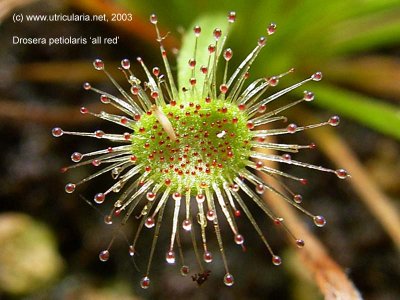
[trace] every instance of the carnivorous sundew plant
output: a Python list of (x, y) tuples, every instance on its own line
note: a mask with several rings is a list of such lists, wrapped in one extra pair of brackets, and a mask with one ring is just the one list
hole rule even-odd
[[(77, 132), (54, 128), (51, 133), (57, 138), (65, 134), (108, 140), (113, 143), (107, 148), (88, 153), (73, 152), (71, 156), (74, 165), (64, 168), (63, 171), (90, 164), (100, 168), (97, 172), (75, 183), (69, 183), (64, 187), (67, 193), (73, 193), (78, 186), (108, 172), (115, 181), (110, 187), (101, 189), (94, 197), (94, 202), (100, 204), (118, 194), (111, 211), (105, 216), (105, 223), (112, 224), (114, 218), (121, 217), (121, 225), (125, 224), (132, 214), (140, 217), (140, 223), (129, 249), (129, 255), (135, 256), (140, 233), (146, 231), (154, 235), (145, 272), (140, 284), (142, 288), (149, 288), (151, 266), (163, 219), (170, 218), (170, 240), (165, 256), (167, 264), (174, 264), (179, 260), (181, 275), (189, 275), (190, 269), (184, 260), (180, 237), (185, 234), (192, 240), (193, 248), (200, 272), (191, 277), (200, 285), (210, 275), (204, 265), (213, 262), (213, 254), (207, 242), (214, 233), (225, 270), (224, 282), (228, 287), (235, 283), (228, 266), (229, 255), (224, 251), (222, 233), (229, 230), (221, 228), (221, 219), (229, 225), (234, 243), (244, 248), (244, 236), (240, 231), (240, 215), (246, 215), (270, 254), (274, 265), (281, 265), (281, 258), (273, 251), (248, 206), (248, 201), (253, 201), (276, 224), (280, 225), (301, 249), (304, 245), (304, 241), (294, 236), (285, 225), (284, 220), (272, 212), (260, 196), (267, 191), (276, 194), (308, 216), (312, 218), (316, 226), (321, 227), (326, 223), (324, 217), (310, 213), (301, 206), (302, 197), (281, 183), (279, 187), (267, 184), (258, 174), (262, 173), (275, 178), (284, 177), (305, 184), (307, 180), (267, 166), (266, 162), (271, 161), (332, 173), (344, 180), (348, 175), (344, 169), (334, 170), (293, 160), (289, 153), (295, 153), (302, 149), (313, 149), (315, 145), (282, 144), (271, 141), (271, 136), (289, 134), (326, 125), (337, 126), (340, 118), (333, 116), (323, 123), (301, 126), (291, 123), (277, 129), (269, 129), (264, 125), (274, 122), (288, 122), (280, 113), (302, 102), (308, 102), (314, 100), (314, 93), (305, 90), (302, 98), (278, 108), (269, 109), (269, 103), (311, 81), (321, 81), (322, 75), (319, 71), (300, 82), (274, 93), (265, 96), (267, 90), (277, 85), (280, 79), (293, 71), (248, 82), (250, 68), (267, 41), (266, 37), (260, 37), (254, 48), (233, 72), (229, 72), (229, 63), (233, 54), (232, 50), (224, 46), (228, 34), (217, 28), (213, 31), (213, 43), (206, 49), (198, 49), (197, 41), (201, 33), (201, 27), (197, 26), (193, 29), (196, 42), (187, 66), (190, 76), (183, 79), (187, 85), (177, 87), (157, 23), (157, 15), (150, 15), (150, 22), (154, 25), (166, 74), (158, 66), (150, 70), (141, 58), (136, 58), (147, 76), (144, 83), (130, 69), (131, 63), (128, 59), (122, 59), (120, 69), (129, 82), (130, 91), (123, 89), (108, 73), (102, 60), (96, 59), (93, 63), (95, 69), (103, 72), (120, 92), (121, 97), (99, 90), (86, 83), (82, 86), (99, 94), (101, 102), (114, 106), (121, 111), (121, 116), (105, 112), (95, 113), (82, 106), (81, 113), (91, 115), (122, 126), (125, 132), (119, 134), (111, 134), (98, 130), (94, 132)], [(198, 51), (208, 51), (208, 60), (205, 65), (199, 65), (196, 58)], [(108, 261), (112, 240), (106, 249), (99, 253), (100, 261)], [(234, 11), (228, 14), (228, 30), (237, 17)], [(275, 23), (267, 26), (267, 35), (272, 35), (276, 29)], [(172, 216), (163, 216), (167, 205), (173, 207)], [(220, 76), (216, 69), (222, 65), (224, 70)], [(270, 150), (281, 154), (276, 154), (265, 150)]]

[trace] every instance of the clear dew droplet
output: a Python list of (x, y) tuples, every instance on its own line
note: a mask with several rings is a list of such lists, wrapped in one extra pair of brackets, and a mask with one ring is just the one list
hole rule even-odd
[(142, 278), (140, 282), (140, 284), (141, 288), (145, 289), (149, 288), (150, 284), (150, 280), (148, 276), (146, 276)]
[(205, 196), (203, 194), (200, 194), (196, 195), (196, 201), (199, 203), (203, 203), (205, 199)]
[(103, 61), (99, 59), (95, 59), (93, 63), (94, 68), (97, 70), (103, 70), (104, 68), (104, 63)]
[(335, 175), (336, 174), (338, 178), (343, 179), (347, 178), (349, 176), (347, 171), (344, 169), (339, 169), (335, 171)]
[(65, 191), (68, 193), (73, 193), (75, 191), (76, 185), (72, 183), (68, 183), (65, 187)]
[(110, 98), (109, 98), (105, 95), (101, 95), (100, 97), (100, 101), (105, 104), (107, 104), (111, 102)]
[(122, 68), (126, 69), (126, 70), (130, 68), (130, 61), (127, 59), (123, 59), (121, 62), (121, 64)]
[(314, 73), (311, 77), (311, 79), (315, 81), (319, 81), (321, 80), (323, 76), (321, 72), (318, 72)]
[(195, 34), (196, 37), (199, 37), (201, 32), (201, 27), (199, 26), (195, 26), (193, 30)]
[(103, 137), (105, 133), (101, 130), (96, 130), (95, 133), (96, 138), (100, 138), (99, 139)]
[(189, 274), (190, 270), (189, 266), (185, 265), (183, 265), (180, 270), (182, 276), (187, 276)]
[(100, 204), (104, 202), (105, 198), (105, 194), (103, 193), (97, 193), (94, 197), (94, 202), (98, 204)]
[(326, 225), (326, 219), (322, 216), (314, 216), (313, 218), (314, 224), (318, 227), (322, 227)]
[(153, 99), (157, 99), (159, 95), (158, 91), (152, 91), (151, 94), (150, 94)]
[(74, 152), (71, 156), (71, 159), (73, 162), (77, 162), (81, 161), (82, 157), (82, 154), (78, 152)]
[(224, 94), (226, 94), (228, 90), (228, 86), (225, 84), (221, 84), (219, 88), (221, 93)]
[(133, 246), (134, 245), (130, 245), (128, 249), (129, 254), (132, 258), (135, 254), (135, 250)]
[(156, 199), (156, 194), (152, 192), (148, 192), (146, 195), (147, 200), (150, 201), (154, 201), (155, 197)]
[(168, 264), (174, 264), (176, 260), (175, 254), (174, 251), (171, 250), (166, 253), (166, 257), (165, 257)]
[(203, 260), (207, 263), (211, 263), (213, 259), (212, 253), (209, 251), (205, 251), (203, 255)]
[(302, 179), (299, 179), (299, 182), (304, 185), (308, 184), (308, 180), (304, 178), (300, 178)]
[[(134, 95), (138, 95), (139, 93), (139, 88), (136, 86), (132, 86), (131, 89), (131, 93)], [(140, 117), (140, 115), (138, 115), (139, 117), (136, 117), (135, 115), (135, 120)]]
[(148, 228), (150, 228), (154, 227), (155, 223), (154, 218), (150, 217), (148, 218), (147, 218), (145, 222), (145, 226)]
[(338, 126), (340, 122), (340, 117), (338, 116), (331, 116), (329, 120), (328, 121), (329, 125), (334, 126)]
[(81, 114), (85, 114), (89, 113), (89, 110), (85, 107), (81, 107), (80, 110)]
[(236, 19), (236, 12), (232, 11), (230, 13), (229, 11), (228, 18), (228, 22), (230, 23), (234, 23)]
[(221, 38), (222, 33), (221, 29), (217, 28), (216, 28), (213, 33), (215, 40), (219, 40), (220, 36)]
[(58, 137), (62, 136), (64, 132), (63, 131), (61, 128), (57, 127), (52, 129), (52, 134), (54, 137)]
[(224, 54), (223, 55), (225, 60), (228, 61), (232, 58), (233, 54), (233, 53), (232, 49), (228, 48), (224, 51)]
[(151, 14), (150, 17), (150, 22), (153, 24), (157, 24), (158, 20), (157, 16), (155, 14)]
[(235, 243), (239, 245), (242, 245), (244, 243), (244, 239), (242, 235), (240, 234), (236, 234), (234, 238)]
[(290, 133), (295, 133), (297, 129), (297, 125), (293, 123), (291, 125), (290, 123), (287, 127), (287, 131)]
[(310, 102), (314, 100), (314, 93), (313, 93), (309, 91), (304, 91), (304, 94), (303, 99), (308, 102)]
[(108, 225), (111, 225), (113, 223), (112, 220), (112, 216), (110, 215), (108, 215), (104, 217), (104, 223)]
[(277, 266), (281, 265), (282, 261), (282, 260), (279, 256), (275, 255), (273, 255), (272, 259), (272, 263)]
[(266, 106), (264, 103), (262, 106), (261, 104), (258, 108), (258, 112), (260, 113), (264, 113), (265, 112), (267, 107)]
[(296, 242), (297, 247), (299, 248), (303, 248), (305, 244), (304, 240), (300, 239), (297, 239)]
[(99, 253), (99, 257), (100, 261), (104, 262), (108, 261), (108, 260), (110, 256), (110, 254), (108, 250), (104, 250)]
[(213, 221), (215, 218), (215, 212), (213, 210), (209, 210), (206, 215), (206, 216), (209, 221)]
[(264, 37), (260, 37), (258, 40), (258, 44), (260, 47), (264, 47), (266, 43), (266, 38)]
[(268, 84), (273, 87), (277, 86), (279, 83), (279, 78), (277, 76), (273, 76), (268, 79)]
[(196, 85), (197, 81), (197, 79), (195, 78), (191, 78), (190, 77), (189, 82), (192, 86)]
[(208, 50), (210, 54), (214, 53), (216, 48), (214, 44), (210, 44), (208, 47)]
[(274, 23), (270, 23), (272, 24), (268, 25), (267, 30), (267, 34), (270, 35), (274, 34), (276, 30), (277, 25)]
[(182, 223), (182, 226), (185, 231), (190, 231), (192, 227), (192, 223), (189, 219), (185, 219)]
[(223, 280), (225, 285), (228, 286), (232, 286), (234, 283), (234, 279), (233, 275), (229, 274), (231, 273), (226, 273)]
[(90, 83), (86, 82), (83, 84), (83, 88), (86, 90), (90, 90), (91, 88), (91, 87)]
[(172, 198), (176, 201), (182, 200), (181, 199), (182, 195), (178, 192), (174, 192), (176, 193), (173, 193)]
[(300, 204), (302, 201), (302, 196), (299, 194), (297, 194), (293, 196), (293, 200), (297, 203)]
[(240, 188), (239, 187), (237, 184), (233, 184), (231, 187), (231, 190), (235, 192), (238, 192)]
[(261, 195), (264, 194), (265, 189), (263, 184), (257, 184), (256, 186), (256, 190), (257, 194)]

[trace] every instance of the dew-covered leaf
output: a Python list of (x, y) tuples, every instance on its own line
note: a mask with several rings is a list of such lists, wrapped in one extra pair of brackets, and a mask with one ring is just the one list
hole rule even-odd
[[(210, 44), (215, 44), (215, 39), (213, 35), (214, 28), (218, 28), (222, 30), (222, 36), (219, 41), (219, 45), (223, 41), (228, 29), (228, 23), (226, 14), (215, 14), (211, 15), (205, 15), (197, 19), (189, 28), (183, 37), (182, 43), (182, 47), (180, 50), (177, 62), (178, 74), (178, 86), (180, 93), (183, 87), (190, 87), (189, 80), (192, 76), (192, 69), (189, 68), (188, 61), (192, 58), (194, 58), (194, 54), (196, 39), (193, 30), (194, 27), (198, 25), (201, 27), (201, 33), (197, 40), (196, 62), (196, 66), (194, 70), (196, 74), (197, 83), (196, 86), (200, 88), (203, 86), (204, 80), (204, 75), (200, 74), (199, 68), (203, 65), (207, 66), (209, 58), (209, 53), (207, 49)], [(212, 64), (207, 71), (212, 72)], [(218, 50), (222, 50), (220, 46)]]

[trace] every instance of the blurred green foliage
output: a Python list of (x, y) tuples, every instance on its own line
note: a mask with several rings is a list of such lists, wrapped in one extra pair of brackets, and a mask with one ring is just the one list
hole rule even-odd
[(64, 267), (64, 262), (58, 252), (55, 240), (52, 232), (43, 224), (36, 221), (27, 215), (20, 213), (2, 213), (0, 216), (0, 242), (2, 246), (0, 250), (0, 263), (1, 267), (0, 278), (0, 293), (5, 292), (14, 295), (22, 295), (31, 293), (49, 286), (59, 277)]
[[(198, 50), (196, 52), (196, 71), (198, 72), (199, 66), (208, 66), (209, 52), (207, 51), (203, 51), (203, 49), (207, 49), (208, 45), (213, 42), (211, 38), (214, 29), (217, 27), (225, 33), (229, 25), (226, 21), (226, 16), (223, 14), (212, 14), (203, 17), (200, 19), (196, 20), (196, 24), (201, 24), (202, 32), (199, 37), (197, 43)], [(182, 47), (180, 50), (177, 63), (178, 71), (178, 86), (180, 91), (182, 87), (188, 86), (189, 79), (192, 77), (192, 70), (187, 67), (189, 59), (193, 58), (194, 55), (193, 50), (195, 47), (196, 39), (191, 30), (184, 37), (182, 43)], [(204, 76), (197, 76), (197, 86), (202, 88), (204, 81)], [(211, 73), (214, 65), (211, 62), (208, 72)]]
[[(118, 0), (138, 14), (145, 16), (155, 11), (161, 23), (174, 30), (179, 26), (189, 28), (195, 18), (205, 31), (210, 32), (215, 23), (209, 21), (214, 19), (217, 12), (225, 15), (232, 10), (237, 12), (237, 21), (233, 29), (233, 33), (226, 46), (231, 47), (234, 51), (233, 65), (239, 63), (256, 43), (259, 36), (266, 35), (266, 27), (270, 22), (278, 23), (278, 33), (268, 39), (266, 48), (252, 68), (250, 73), (255, 77), (279, 74), (292, 67), (296, 68), (296, 75), (285, 82), (295, 81), (307, 77), (315, 71), (322, 71), (337, 60), (350, 59), (354, 57), (372, 55), (378, 51), (383, 52), (400, 45), (400, 2), (396, 0), (366, 0), (345, 0), (329, 1), (305, 0), (273, 1), (269, 0), (248, 2), (242, 1), (191, 1), (175, 0), (166, 2), (152, 1), (136, 1)], [(353, 91), (332, 82), (328, 76), (320, 83), (312, 87), (316, 93), (317, 99), (316, 104), (333, 111), (380, 132), (400, 139), (400, 118), (399, 107), (384, 100), (366, 96), (362, 89), (358, 91)], [(359, 77), (368, 76), (369, 69), (365, 68)], [(398, 102), (400, 95), (393, 95), (393, 99)], [(389, 58), (396, 59), (389, 50)], [(395, 79), (389, 84), (398, 85)], [(204, 22), (208, 14), (208, 22)], [(185, 49), (191, 48), (183, 45)]]

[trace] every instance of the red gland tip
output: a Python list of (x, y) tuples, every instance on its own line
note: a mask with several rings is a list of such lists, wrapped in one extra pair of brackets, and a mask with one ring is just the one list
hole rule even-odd
[(110, 254), (108, 250), (104, 250), (99, 253), (99, 257), (100, 261), (104, 262), (108, 261), (108, 260), (110, 256)]
[(262, 36), (262, 38), (261, 36), (258, 40), (258, 46), (263, 47), (265, 46), (266, 42), (266, 38)]
[(215, 40), (219, 40), (220, 36), (221, 38), (222, 33), (221, 29), (217, 28), (215, 28), (213, 33)]
[(340, 122), (340, 120), (339, 116), (334, 115), (336, 116), (331, 116), (329, 120), (328, 121), (329, 125), (334, 126), (338, 126)]
[(52, 134), (54, 137), (58, 137), (62, 136), (64, 132), (63, 131), (61, 128), (57, 127), (56, 127), (52, 129)]
[(314, 93), (313, 93), (309, 91), (304, 91), (304, 94), (303, 98), (304, 100), (309, 102), (314, 100)]
[(80, 111), (82, 114), (86, 114), (90, 111), (85, 107), (81, 107), (80, 110)]
[(235, 11), (231, 11), (230, 13), (229, 11), (228, 18), (228, 22), (230, 23), (234, 23), (236, 20), (236, 13)]
[(193, 30), (195, 34), (196, 38), (197, 37), (200, 35), (201, 31), (201, 27), (199, 26), (195, 26)]
[(158, 20), (157, 16), (155, 14), (151, 14), (149, 19), (152, 24), (157, 24)]
[(282, 261), (282, 260), (279, 256), (275, 255), (273, 255), (272, 259), (272, 263), (277, 266), (281, 265)]
[(321, 72), (317, 72), (315, 73), (311, 76), (311, 79), (314, 81), (319, 81), (321, 80), (323, 76)]
[(126, 70), (130, 68), (130, 63), (129, 59), (123, 59), (122, 61), (121, 59), (121, 64), (122, 68)]
[(297, 247), (299, 248), (303, 248), (305, 244), (304, 240), (300, 239), (297, 239), (296, 242)]
[(276, 30), (277, 25), (274, 23), (270, 23), (272, 24), (268, 25), (267, 30), (267, 34), (270, 35), (274, 34)]
[(290, 123), (287, 127), (287, 131), (290, 133), (295, 133), (297, 129), (297, 125), (293, 123), (291, 125)]
[(93, 63), (94, 68), (97, 70), (103, 70), (104, 68), (104, 62), (100, 59), (95, 59)]
[(146, 276), (142, 278), (140, 282), (141, 288), (145, 289), (149, 288), (150, 284), (150, 280), (148, 276)]
[(347, 178), (349, 176), (348, 172), (344, 169), (339, 169), (335, 171), (335, 175), (336, 174), (338, 178), (343, 179)]
[(65, 187), (65, 191), (68, 193), (73, 193), (75, 191), (76, 185), (72, 183), (68, 183)]
[(314, 216), (313, 218), (314, 224), (318, 227), (322, 227), (326, 225), (326, 219), (322, 216)]
[(233, 52), (231, 48), (227, 48), (224, 52), (224, 54), (223, 55), (225, 60), (228, 61), (232, 58), (233, 54)]
[(224, 284), (227, 286), (232, 286), (234, 283), (234, 279), (233, 275), (229, 274), (231, 273), (226, 273), (224, 277)]
[(90, 83), (86, 82), (83, 84), (83, 88), (86, 90), (90, 90), (91, 88), (91, 87)]

